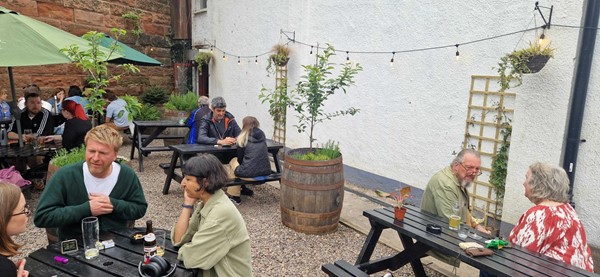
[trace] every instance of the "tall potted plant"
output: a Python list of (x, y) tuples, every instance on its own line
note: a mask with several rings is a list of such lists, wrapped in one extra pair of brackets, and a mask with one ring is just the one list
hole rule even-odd
[(313, 147), (315, 125), (338, 116), (356, 114), (359, 110), (354, 108), (332, 112), (325, 112), (325, 104), (329, 97), (340, 91), (346, 93), (346, 88), (354, 84), (354, 76), (363, 69), (359, 64), (342, 64), (338, 74), (334, 76), (336, 65), (328, 61), (335, 53), (333, 46), (329, 45), (322, 53), (317, 55), (315, 64), (303, 65), (305, 73), (292, 92), (289, 98), (284, 98), (288, 105), (296, 111), (299, 122), (296, 126), (299, 133), (308, 133), (310, 148), (302, 148), (289, 151), (285, 156), (284, 170), (281, 180), (281, 211), (283, 224), (297, 231), (312, 234), (319, 234), (332, 232), (337, 229), (343, 200), (343, 189), (344, 183), (342, 157), (338, 145), (330, 140), (317, 149)]
[[(109, 53), (100, 50), (100, 40), (104, 37), (104, 33), (91, 31), (83, 35), (83, 38), (89, 41), (90, 48), (87, 50), (82, 50), (76, 45), (72, 45), (66, 48), (60, 50), (71, 58), (82, 70), (88, 74), (88, 83), (92, 88), (85, 91), (88, 103), (85, 108), (92, 111), (92, 118), (95, 119), (100, 115), (104, 115), (104, 108), (106, 104), (103, 97), (105, 93), (104, 89), (113, 81), (118, 81), (124, 74), (131, 73), (137, 73), (141, 70), (132, 64), (126, 64), (116, 65), (121, 69), (119, 74), (112, 74), (109, 72), (108, 61), (117, 53), (123, 49), (117, 44), (119, 36), (125, 35), (126, 31), (122, 29), (112, 28), (111, 32), (114, 39), (113, 43), (108, 47)], [(92, 120), (93, 127), (97, 124)]]

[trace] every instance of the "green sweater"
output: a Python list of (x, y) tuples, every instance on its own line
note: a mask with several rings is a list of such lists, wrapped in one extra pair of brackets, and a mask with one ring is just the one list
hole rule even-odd
[[(183, 261), (185, 268), (199, 268), (203, 270), (201, 276), (205, 277), (228, 276), (252, 277), (251, 254), (250, 240), (244, 220), (239, 212), (223, 191), (219, 189), (209, 199), (206, 204), (200, 203), (191, 216), (188, 228), (178, 243), (173, 242), (175, 246), (179, 246), (178, 259)], [(171, 232), (176, 232), (174, 226)]]
[[(34, 218), (35, 226), (42, 228), (58, 228), (58, 235), (61, 240), (81, 237), (81, 220), (86, 217), (92, 216), (89, 203), (88, 193), (84, 184), (83, 171), (83, 161), (60, 168), (51, 178), (40, 198)], [(135, 220), (143, 217), (147, 208), (147, 203), (139, 180), (132, 169), (122, 164), (117, 183), (109, 195), (113, 208), (113, 213), (98, 216), (100, 231), (127, 227), (127, 221)]]

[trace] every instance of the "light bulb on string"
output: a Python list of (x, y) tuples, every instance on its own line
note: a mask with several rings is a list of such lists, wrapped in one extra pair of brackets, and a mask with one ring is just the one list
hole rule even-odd
[(210, 52), (213, 53), (213, 46), (211, 44)]
[(394, 64), (394, 60), (395, 52), (392, 52), (392, 57), (390, 61), (390, 65), (392, 68)]
[(223, 60), (226, 60), (226, 54), (224, 51), (223, 55), (222, 59), (223, 57)]
[(538, 43), (541, 45), (542, 44), (543, 44), (545, 37), (545, 35), (543, 31), (541, 35), (540, 35)]
[(259, 64), (258, 63), (257, 57), (259, 56), (255, 56), (255, 64)]
[(241, 64), (240, 60), (240, 56), (238, 56), (238, 62), (237, 62), (239, 66)]
[(458, 49), (459, 45), (459, 44), (454, 45), (456, 46), (456, 51), (455, 55), (457, 60), (459, 60), (460, 54)]
[(315, 46), (311, 46), (311, 49), (309, 54), (312, 55), (313, 53), (313, 47)]
[(350, 64), (351, 62), (349, 58), (349, 51), (346, 51), (346, 56), (347, 54), (346, 59), (346, 64)]

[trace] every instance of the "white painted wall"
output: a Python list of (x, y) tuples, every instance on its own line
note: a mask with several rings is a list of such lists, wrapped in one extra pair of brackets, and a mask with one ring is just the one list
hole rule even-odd
[[(391, 54), (351, 54), (350, 58), (364, 67), (347, 95), (336, 95), (327, 102), (327, 111), (333, 111), (352, 106), (362, 109), (355, 117), (337, 118), (316, 127), (316, 138), (321, 142), (334, 139), (340, 142), (346, 164), (423, 188), (431, 175), (451, 161), (453, 152), (460, 149), (463, 139), (471, 75), (495, 75), (494, 67), (501, 56), (538, 38), (534, 32), (527, 32), (520, 41), (521, 33), (488, 41), (460, 46), (460, 60), (455, 60), (455, 47), (419, 52), (396, 54), (394, 68), (389, 65)], [(269, 51), (276, 42), (288, 42), (279, 30), (295, 31), (296, 40), (312, 44), (332, 43), (337, 49), (356, 51), (395, 51), (454, 44), (493, 36), (532, 27), (534, 1), (484, 1), (468, 0), (457, 2), (421, 1), (383, 1), (359, 2), (339, 1), (281, 0), (245, 1), (222, 0), (209, 2), (208, 12), (194, 15), (194, 42), (199, 43), (205, 39), (216, 42), (217, 47), (230, 54), (251, 56)], [(547, 33), (556, 51), (555, 56), (540, 73), (525, 77), (524, 85), (513, 90), (518, 93), (513, 124), (513, 135), (504, 212), (504, 219), (514, 223), (531, 204), (523, 195), (522, 183), (528, 165), (536, 161), (560, 164), (579, 30), (553, 27)], [(272, 133), (272, 124), (265, 105), (258, 100), (261, 85), (273, 88), (275, 78), (266, 76), (266, 56), (259, 57), (259, 65), (254, 65), (254, 58), (243, 59), (239, 66), (236, 57), (221, 58), (223, 53), (216, 51), (217, 58), (210, 65), (210, 96), (224, 96), (228, 102), (228, 109), (239, 118), (249, 115), (257, 116), (267, 134)], [(600, 162), (598, 150), (600, 135), (594, 115), (600, 112), (598, 63), (595, 63), (583, 137), (589, 141), (581, 146), (575, 191), (578, 211), (587, 229), (589, 242), (600, 246), (598, 219), (592, 218), (591, 211), (596, 210), (600, 192), (592, 188), (596, 182), (594, 169)], [(580, 25), (583, 1), (557, 0), (540, 3), (547, 6), (554, 5), (553, 24)], [(300, 65), (313, 62), (314, 56), (309, 55), (310, 47), (292, 43), (293, 54), (289, 65), (289, 84), (294, 85), (302, 73)], [(288, 125), (288, 146), (294, 148), (308, 146), (308, 138), (294, 129), (295, 119), (292, 113)], [(333, 60), (340, 63), (345, 61), (345, 53), (340, 53)], [(537, 26), (541, 25), (541, 19), (537, 16)], [(600, 52), (596, 57), (600, 62)]]

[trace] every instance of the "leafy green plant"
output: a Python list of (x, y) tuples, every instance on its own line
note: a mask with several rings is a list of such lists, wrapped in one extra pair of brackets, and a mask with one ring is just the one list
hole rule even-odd
[(203, 52), (201, 51), (197, 53), (196, 54), (194, 58), (194, 59), (198, 65), (198, 71), (201, 76), (202, 74), (202, 66), (204, 65), (208, 65), (210, 61), (213, 57), (213, 54), (209, 52)]
[(339, 147), (339, 143), (334, 141), (330, 140), (328, 142), (311, 151), (301, 154), (300, 153), (292, 154), (292, 157), (296, 159), (303, 160), (322, 161), (329, 160), (337, 158), (341, 156), (341, 152)]
[(272, 50), (274, 53), (269, 56), (268, 60), (268, 64), (266, 68), (267, 72), (269, 73), (273, 73), (273, 65), (280, 66), (285, 66), (289, 60), (289, 56), (291, 52), (291, 50), (287, 45), (281, 44), (277, 44), (273, 46)]
[(346, 94), (346, 88), (354, 84), (354, 76), (363, 69), (359, 64), (344, 63), (337, 77), (332, 76), (334, 70), (336, 69), (333, 63), (329, 62), (330, 57), (335, 54), (335, 50), (333, 46), (329, 45), (322, 53), (317, 55), (317, 62), (313, 65), (303, 65), (304, 70), (306, 75), (301, 76), (301, 80), (297, 84), (296, 88), (289, 99), (288, 105), (292, 107), (298, 114), (299, 124), (295, 126), (299, 133), (306, 132), (308, 128), (310, 146), (311, 150), (314, 140), (314, 127), (318, 124), (338, 116), (349, 115), (355, 115), (359, 110), (353, 107), (331, 113), (326, 113), (324, 109), (325, 103), (329, 97), (341, 89)]
[(505, 187), (507, 172), (508, 157), (508, 153), (510, 146), (510, 138), (512, 131), (512, 127), (507, 121), (502, 124), (501, 136), (502, 134), (502, 142), (500, 147), (496, 153), (496, 155), (492, 163), (490, 177), (489, 182), (494, 188), (496, 196), (497, 201), (503, 198), (505, 193)]
[(284, 122), (286, 114), (286, 109), (289, 104), (290, 100), (287, 93), (287, 78), (284, 78), (279, 86), (277, 86), (272, 92), (263, 86), (259, 95), (259, 98), (263, 104), (267, 101), (269, 104), (269, 113), (275, 122)]
[[(137, 97), (128, 95), (124, 95), (124, 96), (119, 97), (124, 100), (127, 104), (125, 107), (128, 113), (128, 120), (131, 122), (134, 118), (135, 115), (141, 113), (142, 108), (142, 104), (138, 101)], [(120, 111), (118, 117), (122, 116), (123, 111)]]
[(168, 97), (166, 89), (164, 87), (156, 86), (152, 86), (148, 88), (141, 94), (140, 98), (142, 103), (146, 103), (155, 105), (158, 104), (162, 104), (168, 101), (169, 97)]
[(139, 113), (134, 114), (133, 117), (134, 120), (145, 121), (155, 121), (160, 120), (160, 113), (156, 107), (152, 105), (144, 104), (142, 104), (142, 107)]
[(181, 111), (190, 112), (198, 108), (198, 96), (192, 92), (189, 92), (184, 94), (171, 94), (168, 102), (163, 105), (164, 108), (168, 110)]
[(410, 194), (411, 190), (411, 186), (407, 186), (390, 193), (388, 193), (380, 190), (376, 190), (375, 193), (379, 196), (384, 198), (388, 198), (392, 199), (396, 201), (396, 207), (401, 208), (404, 206), (406, 200), (415, 196), (411, 195)]
[[(527, 48), (512, 52), (501, 58), (496, 69), (500, 76), (499, 82), (501, 89), (500, 91), (504, 91), (512, 87), (519, 87), (522, 83), (522, 74), (531, 73), (528, 63), (536, 56), (545, 56), (550, 58), (553, 57), (553, 49), (548, 45), (544, 47), (537, 43), (530, 43)], [(517, 84), (511, 85), (511, 81), (516, 81)]]
[(122, 14), (122, 18), (129, 21), (133, 23), (133, 28), (130, 30), (133, 35), (136, 36), (136, 44), (137, 44), (140, 37), (143, 32), (141, 28), (141, 13), (132, 12), (129, 12)]
[(58, 167), (62, 167), (71, 164), (83, 161), (85, 160), (85, 146), (83, 145), (79, 147), (71, 149), (71, 152), (64, 148), (59, 149), (54, 156), (50, 161), (50, 165), (51, 164)]
[(101, 51), (100, 41), (104, 36), (102, 32), (91, 31), (83, 35), (83, 38), (89, 41), (89, 50), (81, 50), (78, 45), (72, 45), (60, 50), (72, 59), (77, 65), (81, 69), (88, 74), (88, 83), (92, 88), (85, 91), (88, 103), (84, 109), (92, 111), (92, 118), (97, 118), (98, 115), (103, 115), (106, 103), (103, 97), (105, 93), (104, 89), (113, 81), (118, 82), (124, 74), (133, 73), (137, 73), (141, 70), (132, 64), (124, 64), (116, 66), (122, 69), (119, 74), (111, 74), (108, 69), (107, 61), (118, 51), (121, 51), (121, 47), (117, 43), (120, 36), (125, 34), (126, 30), (120, 29), (112, 28), (111, 33), (114, 40), (108, 48), (108, 52)]

